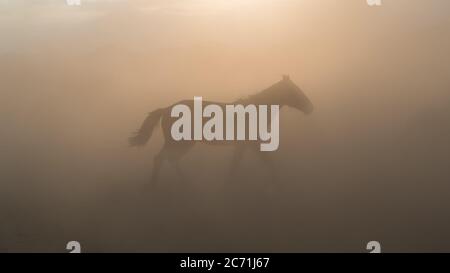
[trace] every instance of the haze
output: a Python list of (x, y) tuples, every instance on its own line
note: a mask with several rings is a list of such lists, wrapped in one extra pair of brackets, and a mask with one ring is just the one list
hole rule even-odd
[[(320, 252), (341, 251), (364, 252), (367, 241), (378, 240), (385, 251), (450, 251), (449, 187), (450, 75), (450, 2), (446, 0), (383, 0), (382, 7), (369, 7), (364, 0), (335, 1), (331, 0), (250, 0), (246, 1), (204, 0), (166, 1), (82, 0), (82, 7), (69, 7), (62, 1), (0, 0), (0, 188), (0, 251), (64, 251), (67, 241), (78, 240), (86, 251), (112, 252), (123, 251), (175, 252), (192, 251)], [(149, 111), (201, 95), (205, 100), (230, 101), (253, 94), (280, 80), (287, 73), (317, 107), (311, 117), (289, 108), (281, 110), (280, 149), (273, 154), (280, 172), (279, 182), (268, 181), (263, 165), (251, 153), (246, 156), (237, 180), (232, 182), (227, 175), (232, 150), (227, 147), (197, 146), (183, 161), (182, 166), (190, 177), (189, 182), (179, 179), (166, 164), (157, 191), (148, 186), (153, 157), (163, 144), (160, 129), (144, 149), (128, 148), (127, 139), (138, 127)]]

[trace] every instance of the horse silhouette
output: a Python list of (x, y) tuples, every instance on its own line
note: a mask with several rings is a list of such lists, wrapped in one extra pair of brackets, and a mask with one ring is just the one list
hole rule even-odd
[[(194, 100), (183, 100), (165, 108), (158, 109), (150, 113), (134, 136), (129, 138), (129, 142), (131, 146), (144, 146), (151, 137), (154, 129), (160, 121), (165, 142), (162, 148), (154, 159), (152, 176), (151, 180), (154, 184), (157, 181), (162, 165), (165, 160), (169, 161), (175, 168), (180, 177), (184, 177), (183, 173), (180, 167), (180, 160), (197, 142), (209, 144), (233, 144), (235, 147), (231, 165), (230, 173), (234, 174), (237, 169), (245, 151), (248, 148), (255, 150), (259, 156), (267, 165), (272, 176), (276, 176), (276, 171), (272, 162), (267, 152), (262, 152), (258, 150), (260, 141), (225, 141), (215, 140), (211, 141), (201, 140), (183, 140), (177, 141), (172, 138), (171, 131), (172, 124), (178, 119), (171, 116), (171, 110), (173, 106), (181, 104), (187, 105), (193, 114), (194, 104)], [(308, 115), (312, 112), (314, 108), (312, 103), (297, 85), (290, 80), (289, 76), (283, 76), (282, 80), (274, 84), (268, 88), (254, 95), (249, 96), (230, 103), (223, 103), (203, 101), (203, 106), (214, 104), (220, 106), (224, 112), (226, 104), (255, 105), (277, 105), (281, 108), (285, 106), (291, 107), (299, 110)], [(245, 124), (248, 124), (248, 116)]]

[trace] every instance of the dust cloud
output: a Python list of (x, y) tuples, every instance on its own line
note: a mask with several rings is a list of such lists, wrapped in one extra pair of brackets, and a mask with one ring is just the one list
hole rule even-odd
[[(0, 142), (0, 252), (65, 252), (66, 242), (78, 240), (85, 252), (348, 252), (365, 252), (367, 241), (378, 240), (386, 252), (450, 251), (449, 223), (450, 97), (450, 21), (446, 13), (450, 5), (446, 0), (418, 1), (414, 0), (383, 1), (383, 6), (374, 8), (361, 1), (228, 1), (191, 1), (87, 1), (80, 7), (69, 7), (49, 1), (25, 2), (0, 1)], [(235, 179), (230, 179), (228, 171), (232, 155), (232, 147), (197, 145), (180, 163), (188, 178), (180, 179), (168, 163), (164, 164), (157, 188), (150, 185), (153, 158), (163, 144), (162, 131), (157, 128), (148, 145), (141, 149), (130, 148), (126, 140), (139, 126), (148, 112), (195, 96), (214, 101), (232, 101), (258, 92), (280, 80), (287, 73), (315, 105), (315, 112), (308, 117), (293, 109), (281, 109), (280, 148), (271, 154), (279, 173), (278, 181), (271, 181), (263, 163), (251, 152), (246, 154)]]

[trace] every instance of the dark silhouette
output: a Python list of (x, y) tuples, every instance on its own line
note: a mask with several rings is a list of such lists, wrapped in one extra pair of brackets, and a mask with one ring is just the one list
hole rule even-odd
[[(173, 106), (180, 104), (188, 105), (191, 109), (193, 114), (194, 100), (184, 100), (165, 108), (158, 109), (150, 113), (134, 136), (132, 136), (129, 140), (131, 146), (144, 146), (150, 138), (155, 127), (160, 120), (165, 141), (163, 146), (159, 153), (155, 156), (154, 161), (152, 177), (152, 183), (156, 182), (162, 165), (163, 161), (167, 160), (173, 165), (180, 176), (184, 176), (179, 166), (180, 159), (193, 147), (196, 142), (211, 144), (235, 144), (235, 149), (231, 165), (231, 174), (234, 174), (239, 165), (245, 150), (249, 148), (258, 152), (259, 157), (266, 163), (272, 176), (276, 176), (276, 172), (270, 159), (268, 152), (260, 152), (259, 147), (260, 141), (208, 141), (204, 140), (198, 141), (190, 140), (192, 141), (175, 141), (171, 135), (171, 129), (172, 125), (178, 118), (171, 118), (171, 110)], [(312, 113), (313, 109), (313, 105), (299, 87), (290, 80), (289, 76), (283, 76), (283, 79), (270, 87), (254, 95), (236, 101), (231, 103), (222, 103), (203, 101), (203, 107), (213, 103), (220, 106), (225, 113), (225, 104), (240, 104), (245, 106), (250, 104), (259, 105), (275, 105), (292, 107), (308, 114)], [(248, 116), (246, 123), (248, 125)]]

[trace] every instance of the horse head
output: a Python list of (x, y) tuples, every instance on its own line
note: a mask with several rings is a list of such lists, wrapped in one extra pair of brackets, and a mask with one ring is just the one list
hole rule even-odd
[(284, 106), (285, 105), (299, 110), (308, 115), (312, 113), (314, 109), (314, 107), (311, 101), (297, 85), (292, 81), (288, 75), (284, 75), (281, 81), (274, 85), (275, 89), (274, 89), (277, 94), (277, 99), (280, 106)]

